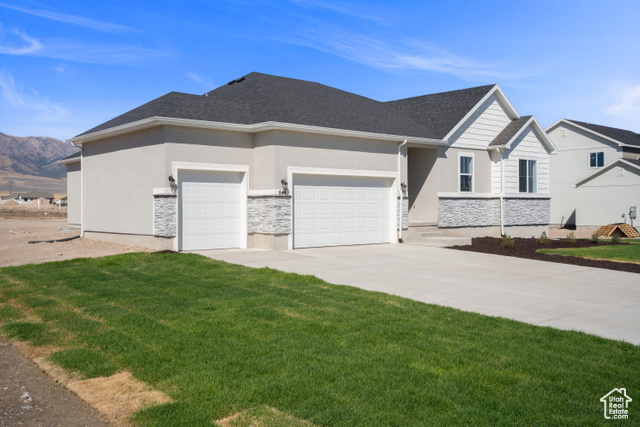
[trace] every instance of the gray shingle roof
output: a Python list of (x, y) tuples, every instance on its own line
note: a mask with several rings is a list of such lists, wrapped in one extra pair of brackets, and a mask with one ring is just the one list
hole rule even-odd
[(566, 120), (588, 129), (606, 136), (622, 143), (635, 146), (640, 147), (640, 135), (631, 131), (622, 129), (593, 124), (575, 120), (565, 119)]
[(522, 128), (526, 123), (532, 116), (531, 115), (525, 116), (512, 120), (503, 130), (488, 146), (501, 146), (507, 144)]
[(254, 72), (202, 95), (195, 95), (172, 92), (80, 134), (84, 135), (152, 117), (180, 118), (242, 124), (253, 124), (271, 121), (397, 135), (440, 139), (463, 118), (494, 85), (418, 97), (389, 102), (381, 102), (314, 82), (268, 75)]
[(80, 157), (81, 153), (81, 151), (77, 151), (79, 152), (76, 152), (61, 160), (67, 160)]
[(496, 84), (420, 96), (387, 102), (387, 104), (401, 111), (426, 128), (428, 132), (426, 136), (438, 139), (444, 138), (464, 117)]
[(35, 190), (30, 192), (24, 193), (20, 193), (20, 196), (24, 199), (37, 199), (39, 198), (52, 199), (55, 197), (52, 193), (44, 191)]
[(624, 160), (633, 164), (639, 167), (640, 167), (640, 159), (631, 159), (625, 158), (622, 160)]

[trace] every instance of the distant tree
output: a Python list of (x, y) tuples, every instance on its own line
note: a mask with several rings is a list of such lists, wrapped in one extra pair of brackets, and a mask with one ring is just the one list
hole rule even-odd
[(12, 186), (16, 184), (15, 183), (13, 180), (9, 180), (8, 182), (9, 186), (9, 195), (13, 194), (12, 191)]

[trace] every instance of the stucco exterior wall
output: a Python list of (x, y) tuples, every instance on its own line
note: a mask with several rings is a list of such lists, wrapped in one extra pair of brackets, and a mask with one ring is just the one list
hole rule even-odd
[(438, 148), (410, 148), (408, 158), (408, 206), (409, 210), (408, 219), (411, 222), (430, 222), (435, 223), (438, 219), (438, 191), (439, 177)]
[(495, 96), (490, 96), (478, 109), (450, 138), (451, 144), (454, 147), (461, 144), (475, 146), (479, 148), (486, 148), (505, 127), (509, 124), (512, 119)]
[(551, 224), (562, 224), (575, 222), (577, 203), (574, 184), (581, 179), (597, 170), (589, 167), (589, 153), (600, 151), (604, 152), (604, 164), (606, 165), (622, 157), (622, 151), (616, 144), (568, 125), (561, 124), (548, 131), (548, 135), (559, 151), (556, 155), (551, 156)]
[[(300, 167), (393, 172), (397, 171), (398, 160), (397, 156), (398, 144), (382, 141), (312, 134), (297, 132), (271, 131), (255, 135), (255, 142), (256, 152), (254, 173), (256, 188), (273, 189), (281, 188), (280, 180), (286, 178), (288, 173), (288, 167)], [(402, 156), (403, 172), (402, 180), (406, 182), (406, 156)], [(269, 161), (273, 161), (273, 169), (268, 167)]]
[(81, 225), (81, 161), (66, 164), (67, 170), (67, 221), (68, 225), (74, 225), (78, 226)]
[(164, 139), (164, 129), (159, 127), (83, 144), (85, 231), (153, 235), (153, 188), (166, 187), (168, 175), (161, 165), (165, 164), (165, 151), (162, 143)]
[(473, 156), (473, 193), (462, 193), (460, 194), (489, 193), (492, 191), (492, 170), (491, 153), (485, 149), (479, 150), (448, 148), (441, 148), (438, 161), (439, 163), (438, 167), (439, 177), (438, 182), (439, 192), (450, 192), (455, 193), (459, 192), (460, 181), (459, 172), (460, 155), (469, 155)]
[[(640, 209), (640, 171), (625, 165), (613, 167), (576, 188), (576, 225), (581, 227), (594, 226), (600, 226), (612, 223), (625, 222), (629, 223), (629, 206), (636, 206)], [(640, 225), (640, 220), (635, 220), (633, 225)], [(621, 218), (624, 213), (626, 218)]]
[(172, 162), (184, 162), (237, 165), (253, 166), (254, 155), (252, 151), (253, 147), (253, 135), (248, 133), (166, 126), (165, 130), (164, 139), (166, 143), (164, 147), (165, 153), (164, 169), (165, 179), (158, 187), (164, 187), (168, 185), (166, 179), (172, 172)]
[(544, 145), (530, 126), (515, 140), (510, 149), (506, 151), (505, 166), (505, 193), (510, 194), (519, 193), (519, 159), (536, 160), (537, 164), (537, 194), (541, 194), (545, 195), (550, 194), (550, 156)]

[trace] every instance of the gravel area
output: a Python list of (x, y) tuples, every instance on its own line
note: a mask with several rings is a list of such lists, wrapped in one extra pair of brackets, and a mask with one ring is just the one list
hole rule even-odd
[(23, 355), (12, 345), (0, 341), (0, 426), (37, 426), (48, 427), (59, 426), (70, 427), (77, 426), (102, 427), (110, 425), (99, 417), (98, 412), (91, 408), (74, 394), (57, 383)]
[[(472, 238), (472, 245), (453, 246), (452, 249), (493, 254), (569, 264), (623, 271), (629, 272), (640, 273), (640, 264), (627, 262), (622, 262), (590, 259), (578, 257), (538, 253), (537, 249), (549, 249), (590, 247), (597, 245), (588, 240), (578, 240), (573, 244), (569, 245), (565, 240), (551, 240), (547, 246), (543, 246), (538, 244), (535, 238), (515, 238), (514, 246), (510, 248), (501, 248), (501, 238), (485, 237), (480, 238)], [(611, 245), (613, 243), (601, 241), (597, 246)]]
[(0, 218), (0, 267), (64, 260), (85, 257), (99, 257), (128, 252), (150, 251), (147, 248), (133, 247), (107, 242), (102, 242), (80, 238), (65, 242), (29, 244), (28, 241), (55, 240), (80, 235), (80, 230), (63, 231), (59, 229), (67, 227), (66, 219), (54, 218), (20, 218), (14, 219)]

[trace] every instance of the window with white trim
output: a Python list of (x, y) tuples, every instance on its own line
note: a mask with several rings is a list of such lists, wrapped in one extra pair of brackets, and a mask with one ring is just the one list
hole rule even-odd
[(519, 159), (519, 191), (522, 193), (537, 193), (537, 160), (531, 160)]
[(460, 192), (473, 192), (473, 157), (461, 155), (459, 158), (460, 160)]
[(591, 152), (589, 156), (589, 165), (591, 168), (602, 167), (604, 166), (604, 152)]

